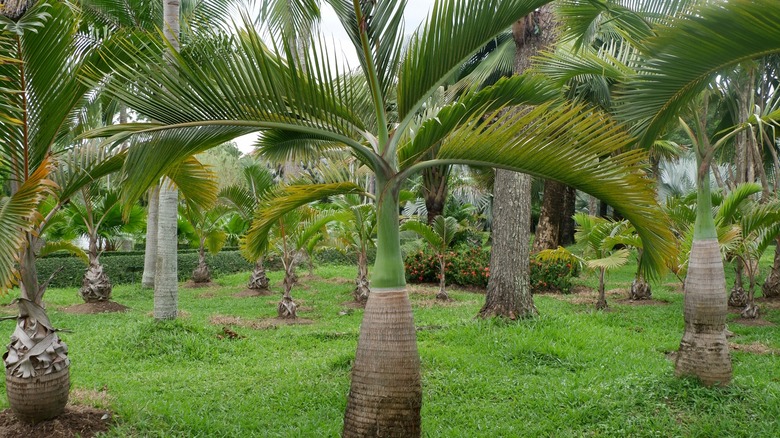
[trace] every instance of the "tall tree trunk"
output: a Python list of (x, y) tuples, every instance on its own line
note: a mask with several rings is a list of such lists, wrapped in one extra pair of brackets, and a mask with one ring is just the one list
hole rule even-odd
[(699, 170), (697, 178), (697, 213), (687, 275), (685, 281), (684, 315), (685, 327), (675, 365), (676, 375), (689, 375), (697, 377), (706, 385), (726, 385), (731, 381), (732, 368), (728, 344), (725, 333), (727, 310), (727, 301), (724, 269), (711, 208), (709, 163), (702, 163), (702, 158), (696, 157)]
[(543, 202), (538, 223), (536, 227), (532, 251), (535, 253), (547, 249), (554, 249), (558, 247), (560, 243), (559, 239), (564, 216), (564, 205), (566, 189), (566, 185), (553, 180), (546, 180), (544, 183)]
[[(157, 246), (154, 287), (154, 319), (159, 320), (176, 319), (178, 312), (178, 276), (177, 243), (178, 189), (165, 177), (159, 187), (159, 197)], [(164, 20), (164, 36), (175, 51), (179, 49), (179, 22), (180, 4), (179, 0), (164, 0), (164, 6), (163, 14)]]
[(529, 237), (531, 176), (497, 169), (494, 183), (492, 245), (490, 264), (490, 275), (487, 287), (486, 301), (478, 315), (483, 318), (499, 316), (511, 319), (524, 318), (537, 314), (530, 288), (530, 258)]
[(411, 305), (406, 288), (404, 267), (400, 247), (398, 190), (389, 184), (389, 176), (377, 175), (377, 256), (369, 295), (361, 326), (344, 421), (343, 437), (347, 438), (376, 436), (389, 437), (420, 437), (422, 395), (419, 357)]
[(157, 253), (157, 239), (158, 235), (157, 230), (159, 203), (159, 185), (156, 185), (148, 190), (148, 196), (149, 199), (148, 204), (147, 219), (146, 238), (144, 258), (144, 268), (142, 278), (142, 288), (154, 288), (155, 268)]
[(160, 184), (159, 195), (158, 226), (158, 242), (156, 264), (156, 273), (154, 283), (154, 319), (159, 320), (176, 319), (178, 312), (178, 296), (177, 235), (178, 191), (167, 178)]
[[(482, 317), (500, 316), (512, 319), (528, 317), (537, 313), (530, 290), (529, 266), (530, 260), (529, 248), (530, 232), (531, 181), (529, 176), (516, 174), (503, 170), (496, 170), (493, 205), (493, 244), (490, 263), (490, 277), (487, 288), (486, 301), (478, 315)], [(516, 46), (515, 65), (515, 73), (520, 74), (530, 67), (532, 57), (551, 45), (557, 37), (556, 22), (550, 5), (545, 5), (535, 12), (516, 22), (512, 29)]]
[(574, 243), (575, 226), (575, 222), (573, 218), (576, 210), (576, 190), (572, 187), (566, 186), (565, 194), (564, 198), (562, 223), (560, 228), (559, 245), (566, 246)]
[(427, 224), (431, 225), (436, 216), (443, 215), (447, 196), (448, 186), (449, 166), (434, 166), (426, 168), (422, 171), (423, 181), (423, 194), (426, 206), (427, 214)]

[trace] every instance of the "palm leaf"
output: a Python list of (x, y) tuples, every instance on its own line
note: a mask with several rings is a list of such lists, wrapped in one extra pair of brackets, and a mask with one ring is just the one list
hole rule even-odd
[(87, 254), (83, 249), (71, 242), (67, 241), (47, 241), (39, 251), (38, 253), (38, 257), (43, 257), (57, 252), (64, 251), (76, 257), (85, 262), (85, 264), (89, 264), (89, 258)]
[(213, 206), (217, 198), (217, 179), (215, 174), (209, 167), (202, 164), (195, 157), (191, 157), (179, 163), (179, 164), (168, 172), (168, 176), (178, 188), (185, 200), (190, 203), (194, 203), (198, 205), (200, 209), (207, 210)]
[(352, 193), (360, 194), (364, 191), (358, 186), (352, 183), (335, 183), (328, 184), (293, 186), (282, 187), (269, 194), (257, 208), (253, 222), (241, 246), (248, 260), (257, 260), (264, 252), (268, 245), (268, 233), (277, 221), (286, 214), (308, 203), (330, 196)]
[(477, 165), (491, 165), (560, 181), (584, 191), (609, 203), (633, 224), (641, 237), (647, 254), (642, 260), (642, 269), (652, 276), (661, 273), (667, 259), (672, 259), (675, 253), (674, 238), (668, 226), (668, 220), (658, 208), (652, 183), (645, 178), (643, 168), (644, 154), (637, 150), (609, 156), (629, 144), (630, 139), (622, 129), (597, 111), (578, 105), (565, 105), (554, 107), (543, 105), (537, 108), (505, 114), (488, 127), (477, 119), (471, 120), (448, 137), (435, 160), (426, 164), (449, 162)]
[(12, 196), (0, 198), (0, 292), (5, 293), (18, 279), (18, 273), (15, 267), (19, 260), (19, 254), (26, 244), (26, 234), (34, 231), (41, 219), (37, 208), (44, 198), (52, 193), (54, 183), (46, 179), (50, 170), (51, 165), (49, 159), (44, 159), (37, 168)]
[(432, 227), (427, 225), (426, 223), (414, 220), (405, 221), (401, 226), (401, 230), (406, 231), (413, 231), (425, 240), (429, 244), (436, 249), (443, 247), (444, 242), (441, 235), (436, 232)]
[(621, 249), (612, 253), (605, 257), (587, 260), (585, 263), (590, 269), (600, 269), (611, 270), (623, 266), (627, 263), (630, 253), (627, 249)]
[(708, 2), (700, 8), (658, 31), (658, 36), (648, 41), (649, 59), (638, 74), (631, 79), (630, 85), (618, 102), (619, 112), (624, 119), (636, 122), (635, 132), (640, 133), (639, 144), (648, 148), (666, 127), (673, 123), (689, 103), (705, 89), (714, 77), (725, 69), (738, 63), (780, 51), (780, 4), (774, 0), (732, 0), (728, 2)]

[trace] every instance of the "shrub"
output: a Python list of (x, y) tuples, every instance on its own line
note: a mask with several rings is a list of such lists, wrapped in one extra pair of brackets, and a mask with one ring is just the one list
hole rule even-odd
[[(490, 260), (490, 250), (486, 248), (473, 247), (462, 248), (448, 252), (445, 273), (448, 284), (454, 284), (463, 286), (486, 287), (490, 276), (489, 264)], [(530, 283), (532, 293), (552, 290), (567, 294), (572, 289), (571, 279), (578, 274), (577, 266), (564, 262), (540, 261), (532, 258), (530, 262)], [(422, 250), (407, 254), (405, 261), (406, 280), (410, 283), (437, 283), (439, 279), (439, 268), (437, 256), (431, 251)]]
[[(56, 274), (49, 287), (80, 287), (86, 266), (80, 258), (56, 256), (42, 258), (36, 261), (39, 281), (44, 282), (57, 268), (64, 268)], [(143, 252), (108, 252), (101, 255), (100, 261), (112, 284), (119, 284), (132, 283), (141, 279), (144, 263), (144, 257)], [(222, 251), (216, 255), (206, 254), (207, 262), (214, 278), (225, 274), (251, 270), (253, 265), (245, 260), (238, 251)], [(197, 265), (198, 256), (197, 251), (183, 251), (178, 253), (178, 275), (179, 281), (187, 280)]]
[(571, 279), (578, 275), (578, 265), (566, 261), (546, 260), (540, 260), (532, 257), (530, 261), (530, 281), (532, 293), (536, 293), (546, 291), (555, 291), (567, 294), (570, 292), (572, 286)]

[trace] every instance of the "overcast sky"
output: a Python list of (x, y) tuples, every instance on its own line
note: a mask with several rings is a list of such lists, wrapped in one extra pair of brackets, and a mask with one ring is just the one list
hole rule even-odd
[[(325, 42), (329, 45), (332, 40), (335, 47), (329, 47), (329, 52), (337, 56), (340, 70), (344, 70), (345, 63), (352, 69), (356, 69), (359, 65), (355, 51), (349, 39), (333, 9), (322, 1), (321, 33)], [(410, 36), (428, 15), (433, 6), (434, 0), (409, 0), (404, 14), (405, 26), (405, 33)], [(251, 134), (236, 139), (236, 143), (243, 153), (249, 153), (256, 134)]]

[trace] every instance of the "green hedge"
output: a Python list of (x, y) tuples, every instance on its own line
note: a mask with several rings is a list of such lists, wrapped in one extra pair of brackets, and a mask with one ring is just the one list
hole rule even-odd
[[(49, 287), (80, 287), (86, 264), (80, 259), (70, 256), (52, 256), (37, 260), (36, 265), (38, 272), (39, 281), (45, 281), (59, 266), (64, 268), (54, 277)], [(102, 254), (100, 260), (112, 284), (120, 284), (136, 282), (140, 282), (144, 263), (144, 252), (109, 252)], [(252, 270), (253, 265), (246, 261), (238, 251), (223, 251), (215, 255), (207, 254), (207, 262), (214, 277), (226, 274)], [(197, 265), (198, 256), (197, 251), (181, 251), (178, 255), (178, 274), (180, 282), (187, 280)]]

